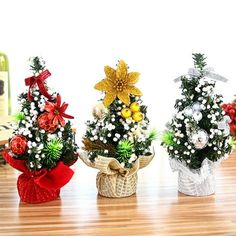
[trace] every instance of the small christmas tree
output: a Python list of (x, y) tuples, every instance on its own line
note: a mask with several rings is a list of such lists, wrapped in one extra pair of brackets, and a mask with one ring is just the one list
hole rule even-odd
[[(191, 169), (197, 169), (201, 167), (203, 162), (206, 158), (211, 161), (215, 162), (230, 153), (231, 149), (229, 134), (229, 118), (221, 108), (222, 102), (222, 96), (214, 93), (215, 81), (207, 78), (208, 70), (206, 67), (206, 57), (202, 54), (193, 54), (193, 59), (195, 68), (189, 71), (189, 75), (180, 77), (181, 83), (182, 97), (181, 99), (177, 99), (175, 104), (176, 114), (168, 125), (167, 130), (164, 134), (162, 140), (162, 145), (166, 147), (170, 157), (183, 163)], [(217, 78), (216, 73), (213, 78)]]
[(135, 85), (139, 78), (139, 72), (128, 72), (128, 66), (123, 60), (119, 60), (116, 70), (108, 66), (104, 67), (106, 78), (96, 84), (95, 89), (105, 92), (105, 96), (102, 102), (98, 103), (93, 110), (94, 119), (87, 122), (87, 129), (83, 140), (85, 152), (81, 153), (80, 157), (87, 165), (100, 171), (96, 177), (98, 191), (100, 195), (108, 197), (126, 197), (135, 193), (137, 184), (137, 171), (142, 168), (148, 165), (154, 156), (151, 149), (152, 142), (156, 137), (156, 133), (154, 130), (148, 131), (149, 120), (147, 116), (147, 107), (143, 105), (140, 97), (142, 93)]
[(87, 121), (87, 130), (83, 140), (84, 148), (88, 153), (89, 159), (93, 161), (98, 155), (115, 158), (125, 167), (130, 168), (139, 156), (144, 155), (149, 155), (151, 151), (150, 148), (152, 142), (156, 137), (156, 133), (154, 130), (148, 131), (149, 120), (147, 116), (147, 107), (142, 104), (141, 96), (142, 94), (140, 90), (134, 85), (139, 79), (139, 72), (128, 72), (128, 68), (126, 64), (122, 59), (118, 63), (116, 70), (106, 65), (104, 69), (106, 75), (105, 79), (95, 85), (95, 89), (105, 92), (105, 96), (102, 103), (96, 105), (93, 110), (94, 119), (91, 121)]
[[(31, 69), (34, 75), (25, 79), (25, 84), (29, 87), (28, 92), (21, 93), (18, 98), (20, 105), (20, 111), (16, 116), (17, 123), (14, 129), (12, 138), (9, 143), (10, 151), (4, 151), (3, 155), (10, 165), (23, 172), (21, 180), (27, 182), (31, 177), (28, 180), (28, 176), (40, 177), (40, 181), (35, 182), (37, 186), (32, 189), (27, 184), (23, 184), (18, 181), (18, 188), (20, 196), (23, 201), (34, 203), (55, 199), (59, 194), (58, 189), (68, 182), (72, 176), (73, 172), (68, 166), (72, 165), (77, 159), (77, 146), (75, 142), (70, 121), (66, 121), (64, 118), (73, 119), (73, 117), (64, 113), (69, 105), (65, 103), (61, 103), (61, 96), (57, 93), (49, 94), (46, 79), (51, 75), (49, 71), (45, 69), (45, 63), (37, 56), (32, 59)], [(52, 174), (47, 183), (43, 179), (48, 176), (44, 173)], [(24, 193), (29, 191), (29, 195)], [(22, 190), (21, 186), (25, 186)], [(48, 190), (45, 194), (46, 189)]]

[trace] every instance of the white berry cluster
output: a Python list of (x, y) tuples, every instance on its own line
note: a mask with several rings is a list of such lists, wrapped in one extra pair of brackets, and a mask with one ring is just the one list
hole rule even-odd
[[(24, 136), (27, 140), (27, 159), (28, 165), (30, 169), (35, 169), (39, 170), (39, 169), (43, 168), (43, 163), (45, 158), (44, 149), (46, 147), (47, 143), (56, 138), (63, 139), (64, 127), (58, 125), (57, 130), (53, 133), (48, 133), (43, 129), (38, 128), (38, 118), (41, 114), (45, 112), (45, 106), (47, 98), (42, 95), (37, 88), (34, 88), (30, 91), (33, 97), (33, 101), (30, 102), (27, 98), (27, 91), (21, 94), (19, 97), (20, 111), (21, 109), (20, 115), (21, 114), (20, 118), (13, 128), (14, 130), (13, 135), (20, 135)], [(76, 145), (73, 141), (71, 137), (67, 137), (66, 140), (63, 140), (63, 145), (68, 144), (68, 146), (72, 146), (72, 150), (78, 149)], [(56, 99), (56, 93), (53, 93), (52, 97)]]
[[(118, 99), (105, 111), (107, 112), (101, 112), (105, 110), (99, 103), (93, 110), (94, 119), (86, 122), (87, 127), (85, 137), (91, 141), (96, 143), (110, 144), (115, 147), (122, 141), (127, 140), (134, 144), (139, 145), (139, 153), (143, 155), (144, 154), (150, 152), (149, 148), (145, 146), (142, 146), (148, 138), (148, 131), (147, 133), (149, 123), (148, 119), (144, 116), (144, 119), (136, 123), (131, 117), (127, 118), (122, 117), (121, 110), (128, 107)], [(138, 158), (136, 154), (137, 149), (133, 148), (128, 163), (132, 163)], [(106, 150), (99, 151), (99, 155), (109, 156), (109, 152), (105, 149)], [(95, 152), (88, 152), (88, 156), (90, 157), (96, 158)], [(132, 98), (135, 99), (131, 102), (138, 101), (140, 105), (142, 101), (141, 101), (139, 97)]]

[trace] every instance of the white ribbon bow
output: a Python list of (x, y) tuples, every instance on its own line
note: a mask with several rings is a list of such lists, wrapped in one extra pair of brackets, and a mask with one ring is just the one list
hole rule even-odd
[(222, 119), (219, 123), (218, 121), (218, 129), (223, 130), (224, 135), (227, 136), (230, 134), (230, 128), (229, 124), (231, 121), (230, 117), (226, 115), (225, 115), (223, 119), (223, 121)]
[[(201, 72), (199, 69), (195, 68), (189, 68), (187, 75), (189, 75), (191, 77), (198, 77), (202, 75), (203, 76), (216, 80), (224, 82), (226, 82), (229, 80), (224, 77), (220, 75), (215, 73), (213, 68), (209, 67), (205, 69), (204, 68)], [(174, 82), (179, 82), (183, 76), (187, 76), (185, 75), (181, 76), (180, 76), (175, 79), (174, 78)]]

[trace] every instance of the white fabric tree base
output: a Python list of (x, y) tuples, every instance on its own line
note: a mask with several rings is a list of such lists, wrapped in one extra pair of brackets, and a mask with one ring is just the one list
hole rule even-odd
[(189, 178), (186, 174), (181, 171), (178, 174), (178, 191), (187, 195), (194, 196), (205, 196), (210, 195), (215, 193), (215, 178), (214, 174), (211, 174), (207, 177), (200, 183), (194, 181)]
[(206, 158), (202, 163), (202, 164), (201, 168), (194, 170), (196, 169), (191, 169), (188, 167), (183, 163), (175, 159), (171, 158), (169, 159), (172, 170), (178, 172), (178, 188), (179, 192), (192, 196), (205, 196), (210, 195), (215, 193), (215, 172), (217, 168), (220, 164), (222, 160), (226, 159), (226, 157), (223, 157), (218, 160), (219, 161), (213, 162)]

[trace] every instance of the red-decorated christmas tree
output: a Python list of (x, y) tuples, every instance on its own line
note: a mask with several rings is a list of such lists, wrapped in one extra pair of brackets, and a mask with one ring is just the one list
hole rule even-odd
[(45, 67), (44, 61), (38, 57), (32, 58), (31, 70), (34, 74), (30, 77), (25, 79), (25, 83), (28, 87), (26, 92), (21, 93), (18, 98), (20, 105), (20, 111), (16, 116), (17, 122), (13, 132), (13, 136), (9, 141), (9, 150), (3, 150), (3, 156), (9, 164), (23, 173), (19, 176), (17, 184), (19, 195), (22, 201), (32, 203), (46, 202), (58, 198), (60, 192), (60, 188), (64, 186), (71, 178), (74, 172), (69, 168), (77, 159), (77, 146), (75, 143), (74, 134), (72, 130), (71, 122), (66, 119), (73, 119), (73, 117), (67, 114), (66, 111), (68, 104), (64, 102), (62, 103), (60, 94), (55, 92), (49, 92), (46, 82), (46, 80), (51, 74)]

